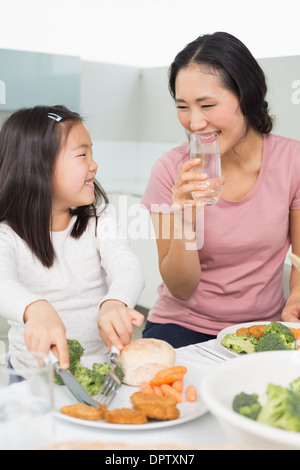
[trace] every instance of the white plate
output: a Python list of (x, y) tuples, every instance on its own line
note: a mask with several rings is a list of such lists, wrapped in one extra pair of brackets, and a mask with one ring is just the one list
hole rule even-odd
[[(60, 411), (61, 407), (76, 403), (77, 402), (65, 386), (61, 386), (55, 385), (55, 416), (65, 421), (80, 425), (102, 429), (119, 430), (148, 430), (158, 428), (162, 428), (179, 425), (197, 418), (205, 414), (208, 410), (200, 396), (200, 384), (203, 372), (188, 365), (188, 371), (185, 377), (184, 383), (185, 389), (190, 383), (196, 387), (198, 394), (198, 398), (196, 402), (183, 402), (177, 405), (181, 415), (178, 419), (167, 421), (162, 421), (154, 420), (142, 425), (118, 424), (108, 423), (104, 420), (98, 421), (90, 421), (73, 418), (63, 414)], [(138, 387), (132, 387), (123, 385), (108, 409), (123, 408), (123, 407), (132, 408), (130, 397), (134, 392), (138, 391)], [(99, 360), (94, 362), (104, 362)], [(184, 365), (182, 362), (180, 365)]]
[[(264, 321), (266, 322), (261, 321), (261, 322), (257, 321), (259, 322), (253, 322), (238, 324), (228, 327), (219, 332), (217, 336), (217, 341), (221, 348), (234, 356), (239, 356), (243, 354), (240, 354), (236, 353), (222, 345), (222, 341), (227, 334), (235, 333), (238, 329), (243, 328), (247, 328), (254, 325), (266, 325), (271, 323), (272, 322)], [(288, 327), (300, 329), (300, 323), (284, 322), (279, 322)]]

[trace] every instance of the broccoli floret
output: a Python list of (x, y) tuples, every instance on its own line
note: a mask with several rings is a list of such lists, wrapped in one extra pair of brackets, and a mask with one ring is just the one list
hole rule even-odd
[(259, 338), (256, 348), (256, 352), (272, 351), (281, 350), (289, 350), (290, 348), (284, 340), (276, 333), (267, 333), (269, 334), (265, 334)]
[(75, 377), (87, 391), (91, 395), (97, 395), (99, 392), (105, 379), (105, 376), (98, 374), (95, 370), (91, 370), (81, 364), (78, 364), (74, 373)]
[[(68, 370), (74, 375), (77, 367), (83, 354), (84, 354), (84, 349), (81, 345), (77, 340), (69, 339), (67, 339), (68, 346), (69, 352), (69, 368)], [(60, 376), (55, 372), (54, 377), (54, 381), (59, 385), (64, 385), (64, 384)]]
[(269, 384), (267, 388), (267, 402), (262, 408), (256, 420), (261, 423), (296, 432), (300, 431), (300, 397), (298, 394), (291, 390), (278, 385)]
[(262, 407), (258, 400), (258, 394), (247, 394), (243, 392), (235, 397), (233, 401), (233, 410), (242, 415), (251, 419), (256, 420), (258, 415), (261, 411)]
[(95, 372), (96, 372), (100, 375), (106, 376), (110, 368), (109, 363), (105, 362), (103, 363), (94, 363), (92, 367)]
[(296, 345), (295, 338), (293, 332), (287, 327), (281, 323), (277, 322), (272, 322), (264, 328), (264, 336), (269, 334), (270, 333), (276, 334), (280, 337), (282, 341), (286, 346), (287, 347), (283, 349), (295, 349)]
[(292, 391), (300, 396), (300, 377), (297, 378), (290, 383), (290, 387)]
[[(110, 366), (107, 362), (103, 362), (105, 363), (99, 364), (97, 363), (93, 364), (93, 370), (94, 370), (101, 375), (106, 376), (108, 371), (110, 370)], [(121, 368), (117, 365), (114, 372), (115, 372), (115, 374), (119, 379), (122, 383), (124, 376), (124, 374)]]
[[(84, 349), (77, 340), (67, 340), (69, 349), (69, 359), (70, 365), (69, 370), (87, 391), (91, 395), (97, 395), (99, 392), (103, 384), (110, 367), (110, 366), (107, 362), (101, 363), (94, 363), (92, 369), (90, 369), (84, 366), (80, 363), (81, 358), (84, 353)], [(115, 372), (121, 383), (124, 375), (121, 369), (117, 365)], [(55, 372), (55, 382), (59, 385), (65, 385), (59, 375)]]
[(69, 369), (72, 374), (74, 374), (77, 366), (80, 362), (81, 358), (84, 353), (84, 349), (78, 341), (73, 339), (73, 340), (68, 339), (67, 341), (68, 345), (69, 353), (69, 360), (70, 364)]
[(257, 339), (253, 336), (248, 337), (246, 334), (240, 335), (235, 334), (237, 333), (230, 333), (225, 336), (221, 342), (223, 346), (230, 349), (234, 352), (239, 354), (240, 353), (247, 353), (247, 354), (255, 352), (255, 348), (257, 343)]
[(118, 377), (121, 382), (122, 382), (124, 377), (124, 373), (120, 366), (117, 366), (115, 370), (115, 373), (117, 377)]

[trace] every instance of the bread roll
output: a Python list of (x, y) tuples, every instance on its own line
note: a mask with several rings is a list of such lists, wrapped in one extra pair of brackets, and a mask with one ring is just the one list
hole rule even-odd
[(124, 347), (121, 352), (119, 358), (119, 363), (124, 373), (124, 377), (123, 382), (128, 385), (137, 386), (144, 381), (148, 381), (153, 378), (158, 371), (165, 368), (173, 366), (175, 362), (175, 351), (171, 345), (164, 341), (150, 338), (141, 338), (134, 341)]

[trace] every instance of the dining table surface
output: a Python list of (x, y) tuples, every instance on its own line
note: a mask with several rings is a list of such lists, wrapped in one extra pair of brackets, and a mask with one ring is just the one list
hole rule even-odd
[[(201, 382), (204, 376), (216, 367), (220, 366), (220, 362), (202, 354), (196, 344), (176, 349), (176, 364), (185, 365), (188, 369), (192, 369), (194, 384), (198, 390), (198, 399), (201, 411), (184, 422), (174, 420), (173, 423), (148, 429), (147, 427), (131, 430), (126, 426), (123, 430), (121, 425), (116, 429), (112, 429), (92, 426), (87, 422), (83, 425), (75, 420), (67, 420), (61, 413), (55, 413), (54, 420), (54, 445), (60, 445), (77, 442), (92, 443), (101, 443), (109, 448), (110, 444), (114, 449), (117, 444), (135, 446), (139, 449), (159, 446), (166, 449), (180, 447), (188, 449), (210, 448), (223, 449), (234, 447), (235, 443), (231, 441), (219, 424), (217, 420), (208, 410), (201, 397)], [(234, 360), (233, 356), (222, 348), (215, 339), (201, 344), (211, 351), (220, 353), (230, 360)]]

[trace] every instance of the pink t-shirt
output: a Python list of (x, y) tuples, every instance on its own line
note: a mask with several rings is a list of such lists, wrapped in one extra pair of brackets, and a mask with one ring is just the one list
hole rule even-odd
[[(204, 246), (199, 250), (202, 272), (201, 281), (192, 296), (186, 301), (179, 300), (170, 294), (164, 283), (158, 287), (159, 298), (149, 313), (148, 320), (158, 323), (174, 323), (201, 332), (214, 335), (227, 326), (243, 322), (279, 320), (285, 302), (282, 284), (284, 261), (290, 245), (289, 222), (289, 210), (300, 210), (300, 142), (271, 134), (264, 137), (262, 162), (260, 172), (254, 187), (241, 201), (231, 202), (222, 198), (213, 206), (206, 206), (204, 210)], [(142, 202), (152, 212), (171, 212), (168, 208), (172, 205), (171, 192), (181, 165), (189, 159), (189, 143), (186, 143), (163, 154), (155, 163)]]

